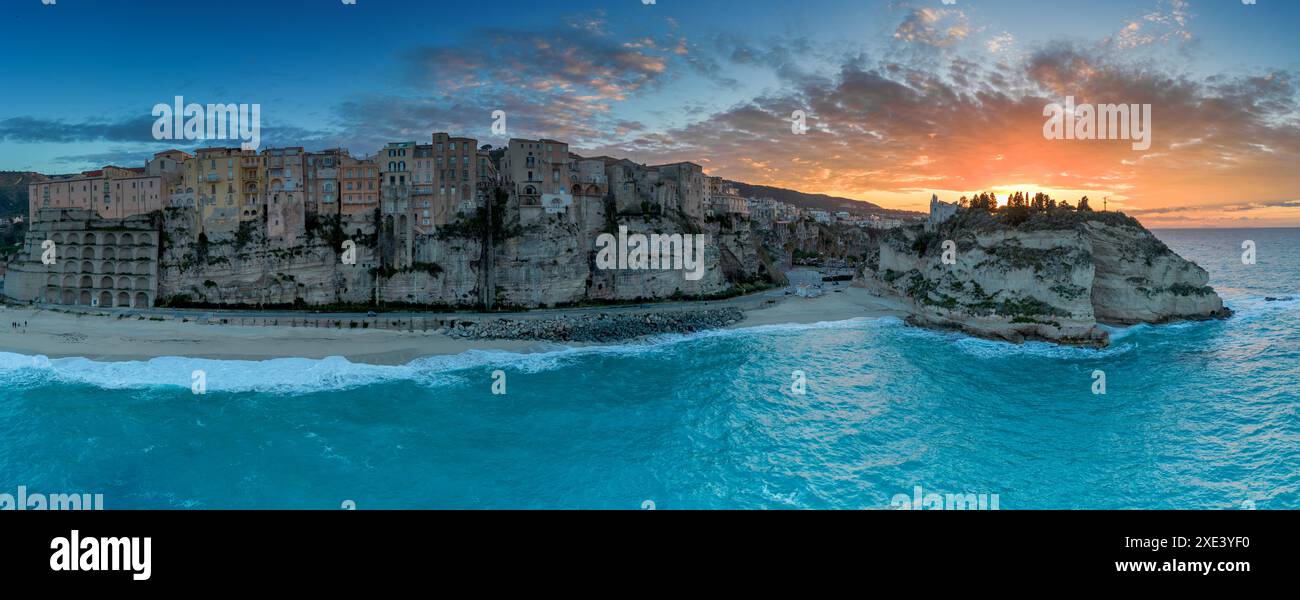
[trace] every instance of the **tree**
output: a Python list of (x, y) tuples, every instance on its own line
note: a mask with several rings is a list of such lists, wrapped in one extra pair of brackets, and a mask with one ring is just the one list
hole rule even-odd
[(1092, 210), (1089, 205), (1087, 196), (1083, 196), (1080, 201), (1077, 210), (1080, 212), (1091, 212)]

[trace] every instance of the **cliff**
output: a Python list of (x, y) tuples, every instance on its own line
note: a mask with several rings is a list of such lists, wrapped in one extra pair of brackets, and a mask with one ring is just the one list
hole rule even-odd
[(1227, 317), (1230, 312), (1208, 283), (1207, 271), (1177, 255), (1135, 220), (1120, 213), (1102, 213), (1055, 210), (1016, 215), (964, 209), (929, 230), (921, 226), (896, 229), (883, 236), (874, 252), (869, 253), (859, 283), (879, 294), (899, 298), (912, 312), (911, 322), (925, 326), (956, 329), (975, 335), (1019, 342), (1034, 339), (1089, 346), (1108, 346), (1108, 333), (1097, 324), (1155, 323)]
[[(363, 217), (334, 226), (327, 219), (313, 220), (303, 235), (281, 238), (269, 236), (253, 224), (234, 233), (199, 234), (191, 212), (166, 210), (163, 230), (166, 234), (159, 271), (158, 296), (163, 304), (179, 305), (299, 307), (373, 304), (376, 299), (388, 306), (448, 309), (527, 309), (687, 297), (718, 296), (745, 290), (747, 285), (770, 280), (771, 274), (747, 222), (728, 223), (690, 220), (680, 216), (609, 214), (603, 202), (583, 202), (558, 215), (498, 206), (500, 218), (488, 217), (486, 212), (443, 228), (436, 235), (410, 236), (394, 229), (391, 218)], [(703, 278), (688, 280), (680, 270), (602, 270), (595, 263), (597, 235), (617, 231), (620, 226), (632, 233), (706, 233)], [(356, 264), (343, 264), (338, 249), (345, 238), (356, 242)]]

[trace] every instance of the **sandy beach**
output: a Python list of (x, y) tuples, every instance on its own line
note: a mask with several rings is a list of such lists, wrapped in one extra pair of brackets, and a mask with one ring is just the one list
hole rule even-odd
[[(374, 364), (404, 364), (422, 356), (458, 354), (473, 349), (527, 351), (542, 344), (531, 340), (462, 340), (431, 331), (411, 331), (202, 324), (170, 317), (163, 320), (120, 318), (116, 315), (59, 312), (30, 307), (0, 306), (0, 351), (53, 358), (83, 357), (98, 361), (129, 361), (171, 356), (233, 360), (261, 360), (284, 357), (321, 358), (340, 355), (354, 362)], [(823, 296), (809, 299), (788, 296), (747, 303), (746, 318), (732, 328), (844, 320), (852, 318), (903, 314), (897, 307), (858, 288), (838, 286)]]

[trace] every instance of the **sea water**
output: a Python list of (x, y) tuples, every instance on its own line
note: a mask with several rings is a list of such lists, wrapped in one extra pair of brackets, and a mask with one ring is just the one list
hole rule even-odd
[[(527, 353), (477, 351), (394, 366), (357, 365), (342, 359), (241, 362), (168, 357), (145, 362), (109, 363), (0, 353), (0, 492), (103, 494), (105, 508), (606, 508), (619, 509), (768, 508), (888, 509), (916, 493), (996, 496), (999, 508), (1296, 509), (1300, 498), (1300, 300), (1266, 301), (1266, 296), (1300, 296), (1300, 229), (1157, 231), (1175, 251), (1208, 269), (1212, 283), (1237, 314), (1230, 320), (1112, 329), (1112, 347), (1096, 351), (1037, 343), (1015, 345), (923, 330), (886, 318), (671, 335), (623, 345), (575, 348), (544, 344)], [(1258, 262), (1243, 265), (1241, 243), (1255, 241)], [(205, 371), (206, 394), (192, 391), (192, 371)], [(1098, 370), (1105, 375), (1105, 394), (1095, 393)]]

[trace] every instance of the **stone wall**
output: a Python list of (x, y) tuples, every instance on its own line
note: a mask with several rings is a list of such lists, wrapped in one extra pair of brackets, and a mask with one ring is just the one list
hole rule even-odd
[[(117, 220), (103, 219), (89, 211), (76, 209), (42, 209), (26, 235), (22, 249), (11, 258), (5, 278), (4, 295), (14, 301), (113, 308), (143, 308), (152, 306), (157, 299), (159, 231), (157, 219), (146, 215)], [(45, 265), (46, 241), (53, 242), (52, 264)]]

